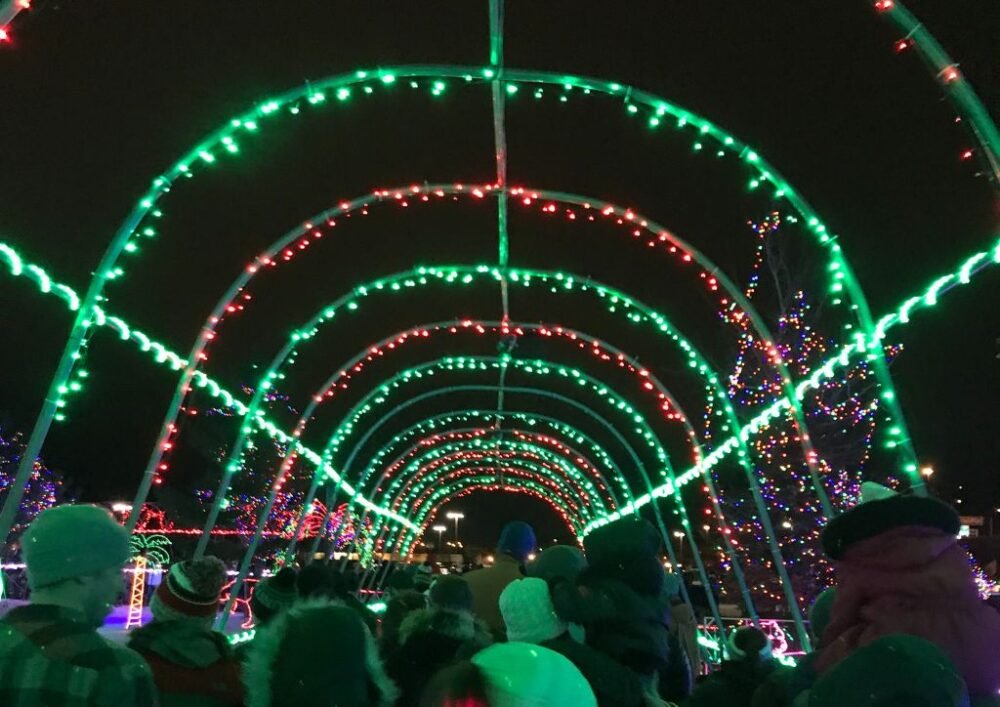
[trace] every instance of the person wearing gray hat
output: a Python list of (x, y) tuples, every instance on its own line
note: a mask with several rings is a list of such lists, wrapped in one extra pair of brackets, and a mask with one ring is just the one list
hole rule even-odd
[(138, 653), (103, 638), (96, 630), (104, 621), (123, 589), (122, 570), (129, 557), (129, 536), (106, 509), (91, 505), (62, 505), (45, 510), (35, 518), (20, 539), (32, 598), (30, 604), (11, 610), (0, 622), (0, 705), (114, 705), (118, 707), (143, 707), (157, 704), (157, 694), (149, 666)]

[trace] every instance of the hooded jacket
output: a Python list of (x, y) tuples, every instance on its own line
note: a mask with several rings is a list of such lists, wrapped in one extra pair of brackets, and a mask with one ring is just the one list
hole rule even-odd
[(700, 683), (688, 699), (682, 703), (683, 707), (751, 707), (754, 703), (755, 692), (780, 665), (777, 661), (772, 659), (764, 662), (732, 661), (725, 661), (719, 670), (715, 671)]
[(574, 639), (568, 633), (539, 644), (564, 656), (580, 671), (590, 684), (594, 692), (599, 707), (638, 707), (645, 704), (645, 692), (639, 678), (632, 672), (604, 653)]
[(585, 628), (587, 644), (604, 653), (639, 676), (648, 688), (656, 687), (661, 696), (669, 700), (678, 700), (690, 693), (690, 671), (679, 643), (670, 633), (670, 606), (661, 596), (642, 596), (621, 581), (604, 577), (587, 569), (580, 576), (577, 588), (563, 582), (553, 587), (553, 602), (557, 612), (565, 621), (578, 624)]
[(1000, 687), (1000, 614), (981, 601), (974, 583), (966, 555), (956, 542), (958, 516), (950, 507), (933, 499), (901, 496), (864, 503), (831, 521), (823, 533), (824, 550), (837, 562), (837, 592), (815, 665), (820, 677), (860, 648), (885, 635), (901, 633), (924, 638), (944, 650), (966, 682), (971, 695), (995, 695)]
[(373, 637), (354, 611), (340, 603), (324, 599), (312, 599), (295, 604), (258, 632), (248, 653), (243, 675), (247, 707), (388, 707), (395, 704), (398, 691), (384, 671)]
[(399, 647), (387, 657), (386, 668), (390, 677), (398, 685), (401, 694), (397, 706), (402, 707), (419, 704), (422, 692), (435, 673), (455, 661), (467, 658), (492, 643), (492, 637), (488, 627), (469, 613), (432, 607), (415, 611), (408, 615), (401, 625), (399, 631)]
[(187, 705), (213, 707), (238, 707), (243, 704), (243, 692), (240, 665), (225, 636), (212, 630), (202, 619), (178, 619), (167, 621), (155, 621), (131, 632), (128, 646), (144, 657), (152, 670), (154, 679), (163, 707)]

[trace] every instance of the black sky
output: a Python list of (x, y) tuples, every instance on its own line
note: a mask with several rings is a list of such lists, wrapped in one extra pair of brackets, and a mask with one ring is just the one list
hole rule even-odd
[[(509, 0), (505, 52), (508, 65), (606, 77), (649, 90), (704, 115), (754, 145), (808, 198), (837, 234), (878, 315), (992, 240), (1000, 219), (1000, 206), (975, 164), (957, 158), (970, 142), (933, 79), (913, 53), (894, 54), (894, 34), (864, 1), (683, 2), (645, 1), (626, 4)], [(0, 238), (81, 291), (111, 235), (152, 178), (209, 131), (255, 102), (307, 80), (357, 69), (404, 63), (484, 63), (488, 54), (486, 2), (401, 3), (70, 0), (35, 0), (36, 9), (16, 19), (13, 42), (0, 50)], [(267, 130), (240, 158), (169, 196), (163, 237), (151, 243), (109, 294), (116, 311), (183, 353), (204, 314), (244, 262), (279, 233), (334, 202), (385, 185), (430, 181), (491, 181), (492, 137), (487, 89), (455, 86), (438, 100), (403, 88)], [(522, 94), (509, 105), (510, 181), (596, 195), (635, 206), (682, 232), (725, 266), (745, 269), (750, 250), (743, 222), (766, 207), (742, 193), (743, 172), (702, 165), (689, 158), (690, 139), (649, 132), (608, 99), (533, 102)], [(947, 495), (963, 483), (966, 509), (1000, 501), (1000, 417), (994, 402), (1000, 392), (1000, 273), (990, 272), (905, 330), (894, 374), (920, 457), (940, 470), (935, 480)], [(376, 213), (307, 262), (262, 282), (251, 314), (233, 322), (213, 356), (213, 371), (235, 389), (317, 305), (365, 278), (429, 262), (489, 261), (495, 253), (494, 213), (489, 206), (452, 205), (414, 214)], [(90, 346), (91, 390), (72, 404), (72, 424), (54, 430), (43, 453), (52, 466), (66, 470), (89, 499), (131, 494), (171, 391), (171, 377), (107, 335)], [(513, 263), (572, 269), (636, 291), (697, 331), (709, 310), (704, 299), (678, 299), (664, 267), (619, 242), (516, 213), (511, 217)], [(57, 300), (41, 297), (29, 283), (0, 277), (0, 412), (4, 426), (29, 429), (71, 320)], [(1000, 100), (996, 47), (1000, 14), (991, 0), (915, 0), (909, 5), (947, 47), (996, 117)], [(423, 317), (496, 316), (494, 295), (456, 304), (446, 293), (371, 309), (377, 324), (349, 325), (300, 364), (309, 374), (289, 386), (299, 395), (366, 342)], [(467, 525), (472, 540), (487, 544), (512, 507), (474, 497), (483, 521)], [(611, 329), (646, 361), (659, 360), (659, 345), (625, 330)], [(528, 503), (524, 512), (550, 535), (556, 521)], [(541, 319), (530, 296), (519, 295), (527, 319)], [(581, 317), (616, 327), (599, 311)], [(720, 342), (707, 330), (700, 340), (708, 348)], [(204, 470), (177, 468), (179, 481)], [(664, 361), (660, 376), (670, 377), (674, 363)]]

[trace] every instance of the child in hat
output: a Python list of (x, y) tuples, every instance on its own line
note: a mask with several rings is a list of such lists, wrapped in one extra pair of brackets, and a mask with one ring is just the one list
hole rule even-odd
[(225, 635), (212, 629), (226, 575), (225, 565), (216, 557), (208, 557), (174, 564), (150, 601), (153, 622), (132, 632), (128, 645), (144, 656), (151, 667), (163, 707), (196, 705), (207, 707), (238, 707), (243, 704), (243, 692), (240, 677), (240, 666)]

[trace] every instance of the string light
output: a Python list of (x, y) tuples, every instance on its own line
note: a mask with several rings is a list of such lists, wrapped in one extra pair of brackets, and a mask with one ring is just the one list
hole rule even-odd
[[(616, 83), (611, 84), (587, 79), (567, 79), (561, 76), (558, 81), (563, 82), (567, 91), (578, 88), (584, 95), (595, 91), (613, 94), (625, 89), (630, 98), (629, 109), (631, 113), (634, 106), (641, 104), (655, 113), (649, 120), (650, 127), (659, 126), (661, 116), (670, 115), (675, 118), (679, 129), (691, 126), (697, 129), (698, 134), (718, 141), (723, 148), (728, 147), (745, 163), (759, 169), (759, 173), (750, 181), (751, 188), (756, 188), (766, 183), (779, 187), (775, 193), (780, 198), (788, 197), (794, 208), (809, 210), (804, 205), (785, 184), (774, 177), (756, 152), (736, 143), (735, 139), (721, 132), (714, 126), (695, 115), (659, 100), (650, 103), (649, 96)], [(283, 113), (297, 115), (300, 111), (297, 103), (290, 103), (295, 97), (287, 95), (274, 100), (270, 100), (258, 105), (253, 114), (239, 119), (234, 119), (231, 124), (232, 128), (253, 133), (257, 132), (266, 117)], [(204, 144), (195, 149), (189, 156), (176, 164), (174, 178), (190, 178), (200, 169), (214, 168), (223, 151), (218, 145)], [(353, 79), (348, 80), (338, 76), (333, 82), (342, 81), (340, 87), (336, 89), (339, 98), (340, 91), (345, 90), (348, 85), (355, 85), (370, 79), (372, 85), (363, 84), (363, 91), (367, 94), (373, 92), (373, 85), (380, 83), (387, 86), (395, 83), (397, 75), (402, 76), (427, 78), (420, 70), (409, 70), (399, 71), (392, 69), (368, 73), (363, 71), (357, 72)], [(745, 431), (755, 434), (772, 420), (776, 420), (786, 414), (789, 408), (797, 408), (796, 400), (801, 399), (797, 388), (794, 399), (787, 396), (773, 404), (769, 410), (774, 410), (762, 418), (758, 415), (759, 425), (753, 421), (736, 432), (740, 438)], [(507, 91), (512, 94), (518, 90), (518, 82), (531, 83), (557, 83), (552, 76), (539, 74), (535, 72), (505, 72)], [(275, 425), (259, 416), (253, 400), (243, 415), (251, 417), (251, 423), (243, 428), (248, 431), (259, 425), (272, 436), (280, 437), (283, 433), (276, 429)], [(140, 202), (141, 209), (150, 210), (162, 195), (169, 191), (170, 179), (160, 178), (154, 182), (154, 191)], [(848, 296), (856, 297), (849, 272), (842, 267), (837, 273), (831, 286), (831, 291), (840, 292), (846, 287)], [(826, 228), (812, 215), (808, 220), (809, 226), (818, 237), (821, 243), (829, 245), (831, 252), (840, 253), (833, 242), (834, 238), (826, 232)], [(922, 301), (937, 302), (937, 291), (932, 298), (928, 293), (925, 300), (918, 301), (907, 300), (895, 317), (895, 322), (907, 323), (913, 310), (920, 307)], [(320, 87), (308, 87), (308, 94), (300, 94), (306, 97), (310, 105), (319, 105), (326, 101), (326, 91), (333, 90), (334, 85), (324, 81)], [(131, 340), (134, 336), (133, 332), (121, 319), (104, 316), (101, 325), (107, 325), (117, 330), (119, 337), (123, 340)], [(125, 274), (123, 268), (112, 262), (106, 270), (99, 272), (98, 277), (109, 280), (121, 278)], [(272, 393), (266, 392), (276, 381), (271, 377), (265, 377), (258, 386), (254, 394), (256, 399), (265, 399)], [(191, 365), (173, 353), (173, 360), (161, 345), (156, 358), (161, 357), (175, 368)], [(837, 361), (843, 366), (847, 366), (852, 353), (859, 353), (865, 350), (864, 342), (850, 345), (856, 346), (857, 352), (845, 347)], [(238, 151), (231, 133), (221, 136), (221, 144), (225, 146), (224, 151), (231, 154)], [(61, 394), (82, 388), (81, 382), (66, 380), (58, 385)], [(882, 329), (877, 331), (869, 329), (868, 333), (877, 343), (881, 338), (887, 329), (895, 323), (891, 318), (884, 322)], [(886, 12), (893, 9), (896, 5), (890, 0), (882, 0), (875, 6), (880, 10)], [(52, 284), (42, 277), (43, 273), (37, 273), (40, 289), (47, 293)], [(830, 378), (834, 364), (828, 361), (819, 371)], [(720, 459), (726, 454), (722, 451), (729, 442), (729, 439), (713, 451), (719, 454), (711, 459)], [(945, 82), (952, 82), (958, 79), (957, 69), (952, 73), (943, 73)], [(472, 80), (474, 70), (463, 67), (463, 77), (467, 82)], [(491, 69), (483, 69), (480, 73), (486, 79), (494, 79), (495, 72)], [(141, 236), (150, 237), (156, 234), (146, 225), (141, 232)], [(158, 447), (168, 451), (173, 443), (166, 438)], [(101, 319), (97, 309), (92, 307), (88, 302), (87, 311), (93, 313), (95, 319)], [(359, 306), (357, 301), (351, 301), (346, 304), (347, 310), (354, 310)], [(121, 251), (130, 252), (127, 246), (135, 244), (130, 241), (122, 243)], [(882, 348), (879, 344), (876, 355), (869, 352), (868, 356), (875, 356), (880, 360)], [(894, 400), (890, 387), (886, 392), (885, 400)], [(438, 69), (435, 75), (452, 76), (449, 70), (443, 72)], [(681, 257), (688, 262), (691, 258), (690, 253), (686, 253)], [(968, 272), (964, 278), (960, 277), (959, 282), (968, 282)], [(193, 356), (189, 360), (200, 362), (202, 358)], [(883, 379), (882, 386), (891, 386), (887, 379)], [(65, 399), (59, 399), (60, 407), (65, 407)], [(723, 398), (719, 403), (725, 407), (728, 403)], [(906, 439), (906, 434), (902, 432), (896, 436)], [(695, 361), (691, 367), (697, 369), (700, 365)], [(902, 424), (901, 419), (894, 422), (896, 427)], [(78, 351), (73, 354), (75, 359), (82, 352)], [(367, 500), (351, 498), (361, 503)], [(153, 482), (158, 482), (162, 477), (157, 476)], [(435, 82), (433, 91), (439, 91)], [(670, 486), (671, 492), (675, 485), (671, 482)], [(526, 197), (526, 202), (531, 203), (531, 199)], [(811, 460), (811, 456), (807, 454), (807, 459)], [(804, 383), (811, 383), (811, 378)], [(137, 222), (142, 220), (143, 216)]]
[[(820, 366), (816, 366), (796, 388), (796, 396), (804, 395), (809, 388), (818, 383), (823, 369), (828, 367), (834, 369), (840, 366), (845, 356), (849, 359), (865, 349), (855, 342), (844, 346)], [(1000, 240), (990, 250), (975, 254), (958, 268), (958, 274), (968, 280), (991, 265), (1000, 263)], [(678, 477), (679, 481), (686, 483), (710, 469), (735, 448), (731, 437), (719, 445), (720, 454), (710, 456)], [(786, 407), (783, 401), (777, 401), (753, 418), (741, 430), (752, 428), (762, 429)], [(0, 252), (12, 275), (21, 276), (26, 272), (22, 258), (9, 246), (3, 243)], [(274, 425), (260, 418), (254, 420), (261, 429), (285, 442), (295, 442), (291, 436), (283, 433)], [(897, 314), (881, 318), (876, 335), (880, 341), (889, 330), (901, 323)], [(944, 287), (933, 285), (927, 289), (936, 289), (934, 301), (952, 289), (954, 285)], [(653, 496), (669, 495), (673, 492), (671, 487), (662, 485), (654, 490)], [(303, 447), (299, 449), (318, 464), (320, 455)], [(605, 523), (599, 521), (590, 523), (584, 530), (584, 534)], [(54, 285), (48, 293), (57, 294), (63, 291)], [(361, 498), (351, 498), (356, 502), (364, 504)], [(174, 357), (178, 356), (165, 349), (168, 356)], [(135, 332), (133, 328), (131, 341), (135, 341)], [(373, 506), (372, 511), (377, 513), (381, 511)], [(926, 296), (926, 292), (920, 296), (922, 301)], [(923, 305), (917, 305), (914, 309), (921, 309)], [(245, 412), (247, 408), (241, 404), (241, 409)], [(336, 474), (332, 468), (325, 470)], [(236, 399), (231, 394), (227, 394), (232, 399)], [(397, 519), (405, 523), (407, 519)], [(109, 324), (105, 316), (104, 323)]]

